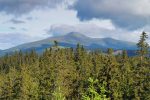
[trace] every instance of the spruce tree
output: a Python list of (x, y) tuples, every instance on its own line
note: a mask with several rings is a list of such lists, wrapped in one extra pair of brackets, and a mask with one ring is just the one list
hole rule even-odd
[(54, 47), (57, 47), (58, 45), (58, 43), (55, 39), (54, 43)]
[(149, 52), (149, 46), (147, 42), (146, 43), (146, 38), (147, 40), (148, 36), (146, 32), (143, 32), (140, 37), (140, 39), (138, 43), (137, 42), (137, 47), (140, 49), (137, 51), (139, 56), (140, 56), (142, 62), (144, 56), (147, 56)]
[(113, 49), (112, 48), (108, 48), (107, 53), (108, 55), (112, 55), (113, 53)]

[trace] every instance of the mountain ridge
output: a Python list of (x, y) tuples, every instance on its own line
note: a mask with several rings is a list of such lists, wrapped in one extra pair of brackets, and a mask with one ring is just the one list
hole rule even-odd
[(53, 46), (54, 43), (53, 43), (55, 40), (58, 41), (59, 45), (63, 47), (71, 47), (75, 48), (77, 43), (79, 43), (85, 47), (87, 49), (96, 49), (98, 48), (103, 49), (112, 48), (116, 50), (118, 49), (135, 50), (136, 48), (136, 44), (132, 42), (127, 41), (123, 41), (107, 37), (108, 38), (92, 38), (85, 35), (81, 33), (75, 32), (71, 32), (67, 34), (62, 36), (57, 36), (51, 37), (41, 40), (28, 43), (27, 43), (14, 47), (4, 50), (3, 49), (0, 53), (0, 55), (5, 55), (3, 54), (8, 53), (21, 50), (23, 51), (27, 51), (33, 49), (33, 48), (38, 52), (42, 52), (47, 48)]

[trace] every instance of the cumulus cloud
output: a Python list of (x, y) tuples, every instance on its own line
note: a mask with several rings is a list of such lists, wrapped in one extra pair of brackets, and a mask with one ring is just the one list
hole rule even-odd
[[(22, 16), (16, 18), (16, 17), (10, 15), (2, 14), (0, 12), (0, 49), (3, 48), (1, 49), (8, 47), (12, 47), (10, 44), (13, 39), (13, 46), (16, 46), (19, 44), (31, 42), (39, 40), (44, 39), (50, 36), (51, 35), (46, 34), (45, 30), (50, 28), (48, 27), (50, 26), (57, 23), (58, 24), (63, 24), (63, 23), (67, 24), (72, 25), (79, 22), (78, 18), (76, 18), (76, 12), (75, 12), (71, 10), (71, 11), (67, 9), (67, 10), (60, 8), (56, 8), (58, 9), (51, 9), (39, 10), (35, 10), (29, 13), (30, 14), (25, 14)], [(24, 22), (26, 23), (15, 24), (13, 23), (17, 21), (18, 22)], [(7, 39), (11, 40), (11, 41), (5, 41), (5, 43), (1, 43), (6, 39), (7, 40)], [(18, 33), (18, 35), (14, 35), (11, 33)], [(5, 46), (7, 44), (10, 46)], [(11, 38), (14, 37), (16, 39)], [(22, 38), (21, 40), (20, 42), (20, 38)], [(21, 35), (22, 37), (19, 36)], [(8, 35), (5, 35), (6, 34)], [(27, 39), (24, 39), (25, 38)]]
[(62, 3), (64, 1), (62, 0), (0, 0), (0, 11), (3, 12), (4, 12), (8, 14), (20, 15), (26, 13), (27, 13), (35, 9), (46, 8), (46, 7), (49, 8), (53, 8), (57, 6), (57, 5)]
[(130, 29), (137, 29), (144, 26), (148, 24), (150, 24), (150, 0), (77, 0), (74, 5), (73, 7), (76, 11), (77, 9), (77, 16), (82, 20), (89, 20), (93, 18), (107, 19), (111, 19), (113, 23), (118, 26), (123, 28)]
[[(85, 33), (89, 33), (94, 36), (99, 35), (99, 31), (102, 30), (115, 30), (115, 27), (110, 20), (105, 20), (91, 19), (93, 20), (83, 22), (79, 22), (73, 25), (69, 25), (65, 24), (64, 25), (60, 24), (52, 25), (49, 31), (48, 32), (48, 33), (52, 33), (53, 36), (58, 36), (66, 34), (70, 32), (74, 32)], [(95, 33), (96, 31), (96, 34), (92, 34), (93, 32)]]

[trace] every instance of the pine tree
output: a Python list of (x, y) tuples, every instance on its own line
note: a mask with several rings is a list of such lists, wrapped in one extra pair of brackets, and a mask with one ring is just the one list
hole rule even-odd
[(147, 57), (149, 53), (149, 46), (147, 42), (146, 41), (146, 40), (148, 37), (147, 33), (143, 32), (140, 37), (140, 39), (138, 43), (137, 42), (138, 49), (139, 47), (138, 54), (140, 57), (140, 61), (137, 62), (137, 66), (135, 67), (134, 68), (134, 75), (135, 73), (134, 77), (135, 81), (134, 79), (134, 95), (137, 100), (144, 99), (142, 100), (146, 100), (147, 97), (150, 97), (148, 96), (144, 96), (146, 95), (148, 94), (146, 93), (150, 93), (146, 91), (150, 91), (149, 87), (148, 89), (149, 84), (148, 86), (149, 82), (147, 81), (148, 79), (149, 74), (148, 76), (149, 71), (148, 73), (149, 67), (148, 67), (149, 65), (148, 64)]
[(97, 79), (94, 80), (94, 79), (90, 77), (88, 80), (88, 87), (85, 92), (85, 93), (82, 94), (82, 99), (85, 100), (109, 100), (111, 99), (106, 97), (106, 93), (108, 92), (106, 89), (106, 85), (107, 85), (104, 81), (103, 84), (99, 84)]
[(20, 89), (21, 90), (17, 92), (19, 92), (19, 99), (25, 100), (32, 99), (37, 99), (38, 97), (38, 85), (39, 85), (37, 80), (35, 80), (37, 79), (33, 77), (31, 73), (32, 73), (28, 66), (26, 65), (22, 65), (21, 67), (21, 71), (19, 77), (20, 75), (20, 82), (19, 83), (21, 84)]
[(58, 43), (55, 39), (54, 43), (54, 47), (58, 47)]
[(56, 76), (55, 78), (55, 76), (56, 74), (54, 70), (55, 70), (54, 63), (55, 63), (54, 50), (53, 52), (50, 48), (48, 51), (48, 48), (40, 58), (39, 61), (39, 79), (38, 77), (39, 81), (39, 99), (43, 100), (52, 99), (52, 92), (53, 94), (55, 87), (55, 83), (54, 85), (55, 81)]
[[(124, 100), (128, 100), (133, 99), (134, 92), (133, 89), (134, 91), (133, 83), (133, 79), (135, 79), (131, 76), (133, 76), (133, 71), (132, 73), (133, 69), (129, 61), (129, 60), (130, 59), (125, 57), (127, 56), (123, 56), (122, 60), (119, 65), (120, 67), (119, 68), (119, 72), (120, 72), (118, 77), (119, 77), (121, 92), (122, 90), (122, 99)], [(126, 55), (126, 53), (124, 54)]]
[(123, 50), (122, 55), (122, 62), (127, 62), (128, 58), (128, 55), (126, 50)]
[(17, 99), (18, 98), (16, 94), (20, 91), (16, 91), (16, 86), (18, 77), (18, 73), (14, 67), (11, 67), (8, 73), (7, 74), (1, 73), (1, 76), (3, 76), (3, 78), (0, 78), (4, 80), (0, 80), (1, 81), (0, 88), (0, 99), (4, 100), (8, 100)]
[(108, 48), (107, 53), (107, 54), (112, 55), (113, 53), (113, 49), (112, 48)]
[(147, 56), (149, 52), (149, 46), (147, 42), (146, 41), (146, 40), (148, 37), (147, 33), (143, 32), (140, 37), (140, 39), (138, 43), (137, 42), (138, 49), (139, 47), (138, 54), (140, 57), (142, 62), (144, 56)]

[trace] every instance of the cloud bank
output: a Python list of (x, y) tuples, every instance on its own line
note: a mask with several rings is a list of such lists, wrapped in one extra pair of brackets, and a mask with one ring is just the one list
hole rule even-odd
[(106, 28), (95, 25), (97, 24), (85, 23), (81, 23), (83, 24), (73, 25), (75, 26), (65, 25), (55, 25), (51, 26), (51, 27), (48, 32), (48, 34), (51, 34), (53, 36), (59, 36), (67, 34), (71, 32), (76, 32), (81, 33), (89, 37), (96, 38), (112, 38), (120, 40), (128, 41), (133, 42), (138, 42), (140, 34), (138, 33), (141, 33), (141, 30), (131, 31), (126, 30), (118, 28), (116, 29)]
[(46, 7), (49, 8), (53, 8), (57, 6), (57, 5), (62, 3), (64, 0), (0, 0), (0, 12), (4, 12), (8, 14), (18, 15), (16, 16), (21, 15), (27, 13), (28, 13), (33, 10), (35, 9), (46, 8)]
[(128, 29), (133, 29), (131, 30), (137, 29), (144, 26), (148, 24), (150, 24), (150, 0), (77, 0), (72, 8), (76, 10), (77, 10), (77, 16), (82, 20), (89, 20), (93, 18), (106, 19), (111, 19), (112, 21), (116, 26)]

